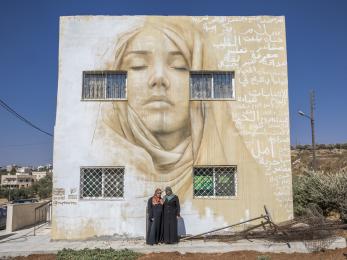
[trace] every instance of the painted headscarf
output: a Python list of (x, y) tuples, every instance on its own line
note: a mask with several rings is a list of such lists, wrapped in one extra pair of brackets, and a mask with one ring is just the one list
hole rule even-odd
[[(198, 151), (201, 137), (201, 132), (203, 125), (203, 107), (202, 102), (191, 107), (191, 118), (194, 118), (194, 127), (191, 128), (193, 138), (189, 137), (184, 140), (174, 148), (170, 150), (166, 150), (159, 142), (155, 136), (151, 133), (133, 109), (129, 106), (127, 102), (113, 102), (111, 110), (104, 114), (104, 121), (116, 132), (132, 143), (143, 147), (152, 157), (156, 170), (162, 173), (166, 173), (169, 169), (178, 168), (187, 163), (192, 161), (193, 153)], [(192, 70), (201, 70), (203, 66), (203, 44), (199, 32), (188, 20), (184, 23), (174, 23), (170, 20), (160, 19), (156, 17), (149, 17), (143, 25), (123, 35), (117, 42), (114, 67), (117, 69), (121, 68), (124, 53), (130, 41), (140, 32), (147, 27), (151, 27), (160, 31), (174, 43), (181, 51), (191, 71)]]
[[(151, 175), (151, 183), (156, 182), (158, 186), (161, 183), (173, 187), (179, 194), (183, 194), (188, 188), (191, 169), (194, 163), (199, 157), (199, 151), (203, 136), (206, 131), (215, 131), (216, 123), (210, 120), (215, 117), (207, 114), (214, 113), (210, 104), (202, 101), (191, 101), (189, 105), (190, 115), (190, 127), (191, 135), (184, 140), (171, 150), (167, 150), (163, 147), (137, 114), (128, 104), (128, 102), (112, 102), (111, 107), (108, 104), (104, 106), (103, 117), (103, 122), (116, 133), (134, 145), (144, 148), (152, 158), (155, 170)], [(190, 70), (197, 71), (204, 69), (204, 65), (203, 44), (200, 33), (192, 24), (190, 20), (180, 23), (172, 23), (172, 20), (160, 19), (157, 17), (149, 17), (143, 25), (120, 37), (116, 45), (114, 69), (121, 69), (123, 56), (129, 42), (142, 30), (148, 26), (156, 28), (172, 41), (180, 50), (183, 54), (186, 60)], [(217, 149), (223, 149), (222, 142), (214, 148)], [(221, 161), (225, 164), (225, 160), (221, 157)], [(211, 121), (206, 122), (207, 118)], [(218, 154), (224, 154), (223, 151)], [(205, 124), (209, 124), (208, 128)]]

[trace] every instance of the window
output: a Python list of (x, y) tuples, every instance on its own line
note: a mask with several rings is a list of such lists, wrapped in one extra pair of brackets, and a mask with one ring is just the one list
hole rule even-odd
[(234, 72), (190, 72), (190, 91), (191, 99), (199, 99), (197, 100), (206, 99), (234, 99)]
[(112, 167), (108, 168), (104, 167), (95, 168), (87, 167), (85, 168), (81, 168), (80, 179), (80, 198), (87, 199), (101, 199), (124, 198), (124, 167)]
[(210, 198), (225, 197), (231, 197), (236, 195), (236, 166), (210, 166), (206, 167), (193, 167), (193, 177), (194, 197)]
[(95, 72), (83, 72), (83, 85), (82, 98), (85, 100), (93, 99), (91, 100), (99, 99), (103, 100), (104, 99), (126, 99), (126, 80), (127, 76), (126, 72), (102, 71), (98, 72), (94, 71)]

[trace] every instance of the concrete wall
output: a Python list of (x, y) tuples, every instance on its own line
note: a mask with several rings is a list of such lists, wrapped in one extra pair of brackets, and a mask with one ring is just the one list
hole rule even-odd
[[(56, 121), (54, 137), (53, 216), (52, 239), (82, 239), (94, 236), (111, 235), (136, 237), (145, 235), (145, 209), (147, 199), (152, 196), (155, 188), (170, 185), (179, 197), (188, 235), (258, 216), (263, 212), (263, 204), (267, 205), (275, 221), (286, 220), (293, 217), (290, 156), (287, 69), (285, 24), (284, 17), (211, 17), (78, 16), (60, 18), (59, 74)], [(147, 94), (153, 66), (147, 66), (145, 70), (132, 69), (130, 62), (142, 63), (142, 59), (136, 61), (122, 58), (128, 47), (142, 51), (147, 48), (159, 48), (163, 53), (178, 47), (186, 59), (186, 69), (178, 71), (163, 63), (155, 72), (167, 76), (167, 95), (174, 103), (172, 109), (140, 106)], [(87, 166), (125, 166), (125, 181), (124, 198), (112, 200), (90, 200), (80, 199), (80, 168)], [(237, 194), (231, 198), (202, 199), (193, 197), (192, 167), (203, 165), (237, 165)], [(82, 101), (82, 72), (93, 70), (124, 70), (128, 71), (127, 86), (127, 99), (122, 101)], [(189, 100), (189, 71), (233, 71), (235, 75), (235, 99), (223, 101)], [(164, 140), (165, 134), (171, 135), (171, 129), (179, 130), (186, 139), (176, 143), (177, 135)], [(134, 112), (129, 118), (129, 110)], [(142, 139), (144, 131), (148, 135)], [(173, 163), (165, 165), (165, 160)]]
[(7, 204), (7, 212), (6, 231), (8, 232), (12, 232), (22, 228), (30, 226), (35, 224), (35, 208), (39, 207), (41, 205), (46, 202), (36, 202), (38, 203), (34, 203), (12, 204)]

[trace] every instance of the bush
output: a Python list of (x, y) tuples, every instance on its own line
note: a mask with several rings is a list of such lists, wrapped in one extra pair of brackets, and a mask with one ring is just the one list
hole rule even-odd
[(262, 256), (257, 256), (257, 260), (271, 260), (271, 257), (267, 255), (260, 255)]
[(32, 189), (35, 194), (39, 196), (40, 199), (43, 199), (48, 198), (52, 196), (52, 175), (50, 174), (48, 175), (36, 182), (32, 185)]
[(35, 197), (32, 189), (30, 187), (28, 188), (15, 188), (17, 189), (1, 188), (0, 191), (0, 198), (5, 198), (11, 200), (9, 201), (21, 199), (26, 199)]
[(295, 215), (299, 216), (304, 214), (309, 205), (315, 205), (320, 208), (325, 216), (332, 212), (339, 212), (341, 219), (347, 222), (347, 174), (341, 172), (335, 173), (311, 172), (305, 175), (293, 176), (293, 188), (294, 210)]
[[(347, 143), (339, 143), (335, 144), (316, 144), (316, 149), (331, 149), (329, 150), (336, 149), (347, 149)], [(291, 149), (304, 150), (311, 150), (312, 148), (312, 146), (307, 144), (305, 145), (301, 145), (291, 146)]]
[(64, 249), (58, 252), (56, 259), (59, 260), (110, 260), (108, 259), (117, 260), (134, 260), (138, 258), (142, 254), (126, 249), (125, 249), (118, 251), (111, 248), (107, 249), (90, 249), (84, 248), (86, 249), (80, 250)]
[(10, 200), (24, 199), (33, 198), (38, 196), (41, 199), (50, 198), (52, 195), (52, 175), (48, 175), (36, 182), (30, 187), (15, 188), (9, 189), (11, 188), (0, 188), (0, 198), (10, 198)]

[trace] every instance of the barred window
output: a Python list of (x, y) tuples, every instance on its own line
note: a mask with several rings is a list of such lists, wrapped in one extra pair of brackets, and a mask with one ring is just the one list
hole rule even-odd
[(206, 167), (193, 167), (193, 177), (194, 197), (212, 198), (219, 197), (231, 197), (236, 195), (236, 174), (237, 170), (236, 166), (210, 166)]
[(234, 99), (234, 72), (190, 72), (190, 91), (191, 99)]
[(102, 167), (96, 168), (86, 167), (80, 169), (80, 198), (87, 199), (101, 199), (124, 198), (124, 167), (109, 167), (111, 168)]
[(126, 99), (126, 80), (127, 76), (126, 72), (110, 71), (94, 71), (92, 72), (83, 72), (83, 85), (82, 98), (86, 100), (91, 99)]

